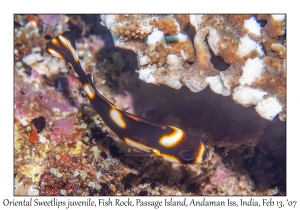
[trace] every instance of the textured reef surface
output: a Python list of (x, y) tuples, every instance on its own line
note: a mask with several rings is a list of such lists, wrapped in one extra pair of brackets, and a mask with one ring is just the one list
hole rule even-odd
[[(286, 195), (286, 58), (285, 15), (279, 15), (18, 15), (14, 15), (14, 163), (15, 195), (233, 195)], [(45, 50), (46, 42), (70, 29), (75, 34), (78, 56), (85, 72), (94, 74), (94, 83), (101, 94), (118, 107), (128, 112), (161, 124), (166, 124), (190, 131), (202, 138), (208, 150), (208, 160), (198, 165), (188, 165), (171, 163), (155, 157), (123, 156), (132, 150), (111, 131), (93, 109), (74, 71), (62, 61), (47, 54)]]
[(166, 85), (172, 88), (179, 89), (184, 85), (194, 92), (198, 92), (209, 86), (213, 92), (225, 96), (229, 96), (237, 103), (246, 107), (253, 105), (260, 116), (268, 120), (273, 120), (277, 115), (281, 121), (285, 121), (286, 93), (286, 68), (285, 37), (285, 15), (163, 15), (102, 15), (103, 23), (112, 33), (115, 45), (122, 48), (131, 50), (136, 53), (139, 66), (138, 74), (140, 79), (149, 83)]

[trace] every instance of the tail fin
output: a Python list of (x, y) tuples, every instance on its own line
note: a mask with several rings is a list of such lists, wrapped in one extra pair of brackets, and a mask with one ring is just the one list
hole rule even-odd
[(84, 83), (86, 82), (86, 75), (82, 68), (81, 67), (78, 56), (76, 51), (75, 40), (74, 34), (70, 31), (66, 31), (51, 41), (47, 43), (46, 47), (46, 51), (50, 54), (64, 60), (71, 65), (74, 70), (75, 70), (79, 77), (81, 82)]

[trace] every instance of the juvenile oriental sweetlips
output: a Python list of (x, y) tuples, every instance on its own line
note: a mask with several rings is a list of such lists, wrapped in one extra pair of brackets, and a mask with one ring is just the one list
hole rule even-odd
[(143, 153), (134, 153), (134, 155), (157, 156), (161, 157), (168, 161), (176, 163), (191, 164), (195, 164), (200, 163), (205, 160), (207, 153), (201, 139), (190, 133), (169, 125), (160, 125), (142, 118), (136, 116), (121, 110), (111, 103), (100, 94), (94, 86), (91, 74), (86, 74), (81, 66), (76, 51), (74, 33), (68, 31), (47, 43), (46, 49), (48, 53), (61, 59), (64, 59), (76, 71), (83, 86), (85, 92), (94, 108), (110, 129), (127, 144), (137, 150), (141, 151)]

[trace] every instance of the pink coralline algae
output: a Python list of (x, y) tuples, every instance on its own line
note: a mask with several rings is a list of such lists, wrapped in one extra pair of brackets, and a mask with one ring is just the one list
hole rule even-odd
[(230, 173), (229, 175), (230, 171), (228, 169), (221, 167), (217, 167), (212, 177), (211, 178), (211, 182), (215, 183), (218, 182), (226, 182), (226, 179), (230, 177)]
[(38, 15), (42, 22), (48, 25), (55, 26), (55, 25), (60, 23), (66, 19), (67, 18), (68, 20), (67, 16), (61, 14), (57, 15), (47, 14), (42, 14)]
[[(33, 90), (31, 86), (28, 84), (21, 82), (21, 78), (17, 76), (15, 79), (15, 87), (14, 92), (16, 109), (15, 110), (15, 117), (21, 120), (25, 118), (29, 121), (34, 118), (40, 116), (42, 112), (48, 122), (52, 117), (55, 111), (58, 110), (61, 112), (73, 112), (75, 107), (70, 104), (62, 94), (54, 89), (49, 87), (42, 90)], [(37, 72), (33, 70), (33, 75), (31, 76), (35, 79), (39, 77)]]
[[(16, 73), (14, 94), (15, 100), (14, 99), (15, 107), (15, 119), (20, 122), (23, 126), (27, 126), (31, 125), (30, 138), (31, 143), (40, 141), (38, 133), (42, 132), (43, 136), (57, 143), (62, 142), (76, 142), (81, 138), (82, 134), (81, 130), (75, 128), (78, 121), (77, 117), (73, 116), (74, 114), (78, 112), (79, 104), (78, 102), (72, 104), (63, 94), (52, 87), (43, 83), (43, 75), (40, 74), (33, 68), (30, 76), (23, 74), (22, 69)], [(65, 80), (74, 86), (79, 82), (74, 79), (74, 76), (68, 75)], [(39, 123), (37, 119), (42, 119), (43, 122)], [(47, 128), (43, 130), (44, 126)], [(66, 118), (65, 116), (70, 116)]]
[(50, 140), (57, 142), (70, 142), (68, 143), (79, 141), (82, 135), (82, 132), (75, 128), (76, 124), (76, 118), (64, 118), (55, 122), (51, 128)]

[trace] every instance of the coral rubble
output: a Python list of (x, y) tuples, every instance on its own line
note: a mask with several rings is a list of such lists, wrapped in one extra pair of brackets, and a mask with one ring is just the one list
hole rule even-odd
[[(286, 78), (285, 41), (283, 37), (285, 33), (285, 15), (175, 15), (101, 15), (102, 22), (111, 32), (116, 46), (134, 51), (137, 55), (139, 67), (138, 73), (140, 79), (148, 83), (163, 84), (176, 89), (186, 86), (193, 92), (198, 92), (209, 86), (213, 92), (231, 97), (235, 102), (246, 107), (254, 105), (257, 113), (264, 119), (273, 120), (277, 115), (281, 121), (285, 121), (286, 105)], [(219, 62), (212, 62), (212, 57), (218, 56), (229, 66), (223, 70), (216, 68)], [(190, 29), (193, 25), (195, 33)]]

